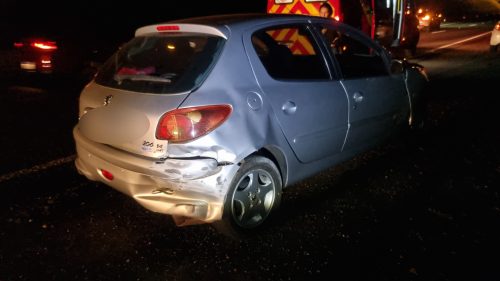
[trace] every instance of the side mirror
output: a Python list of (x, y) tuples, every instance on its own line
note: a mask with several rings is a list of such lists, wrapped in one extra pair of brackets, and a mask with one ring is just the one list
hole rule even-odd
[(406, 64), (404, 60), (403, 61), (401, 60), (393, 59), (392, 61), (391, 59), (390, 69), (392, 74), (399, 74), (403, 73), (406, 67)]

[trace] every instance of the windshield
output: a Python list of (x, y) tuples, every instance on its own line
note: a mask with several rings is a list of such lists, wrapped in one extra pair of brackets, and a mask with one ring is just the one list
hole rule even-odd
[(223, 38), (205, 34), (181, 33), (165, 33), (152, 36), (144, 36), (136, 37), (119, 49), (104, 65), (97, 75), (95, 81), (99, 84), (110, 87), (147, 93), (175, 93), (189, 91), (199, 86), (206, 77), (218, 54), (224, 41)]

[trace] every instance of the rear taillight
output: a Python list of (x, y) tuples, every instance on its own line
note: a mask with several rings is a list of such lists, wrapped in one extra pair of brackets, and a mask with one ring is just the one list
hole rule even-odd
[(206, 134), (218, 127), (228, 118), (232, 110), (231, 105), (211, 105), (209, 106), (203, 106), (188, 108), (177, 109), (166, 113), (160, 118), (156, 132), (157, 139), (166, 140), (173, 142), (185, 142), (193, 140)]
[(496, 24), (495, 27), (496, 30), (500, 31), (500, 22)]

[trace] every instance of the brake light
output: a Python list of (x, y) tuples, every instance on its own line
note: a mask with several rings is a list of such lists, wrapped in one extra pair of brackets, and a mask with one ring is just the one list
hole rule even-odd
[(56, 50), (57, 48), (56, 42), (52, 41), (46, 41), (42, 42), (38, 41), (36, 41), (32, 43), (31, 46), (44, 50)]
[(181, 28), (177, 25), (161, 25), (163, 26), (158, 26), (156, 27), (157, 31), (161, 32), (166, 31), (179, 31), (180, 29)]
[(166, 113), (160, 118), (156, 132), (156, 139), (167, 140), (173, 142), (184, 142), (191, 141), (204, 135), (205, 135), (219, 126), (228, 118), (232, 110), (231, 105), (212, 105), (208, 106), (203, 106), (188, 108), (177, 109)]

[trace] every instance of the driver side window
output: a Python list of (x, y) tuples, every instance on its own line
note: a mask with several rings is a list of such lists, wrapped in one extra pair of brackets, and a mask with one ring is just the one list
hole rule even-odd
[(388, 75), (389, 73), (384, 60), (379, 52), (363, 41), (357, 38), (350, 33), (339, 30), (332, 26), (321, 27), (320, 30), (327, 45), (332, 57), (337, 61), (344, 79), (354, 79), (378, 76)]

